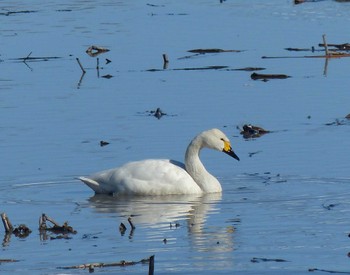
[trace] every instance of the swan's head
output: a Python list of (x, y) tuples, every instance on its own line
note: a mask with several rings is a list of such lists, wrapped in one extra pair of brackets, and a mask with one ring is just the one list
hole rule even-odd
[(240, 160), (233, 150), (230, 142), (226, 135), (221, 131), (218, 129), (212, 129), (201, 133), (200, 136), (202, 137), (202, 141), (204, 146), (215, 150), (221, 151), (225, 153), (239, 161)]

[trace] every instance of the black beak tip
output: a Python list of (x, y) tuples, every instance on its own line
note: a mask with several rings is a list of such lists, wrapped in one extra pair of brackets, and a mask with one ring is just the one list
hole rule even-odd
[(240, 161), (240, 158), (235, 154), (233, 150), (228, 150), (230, 151), (224, 151), (225, 153), (234, 158), (238, 161)]

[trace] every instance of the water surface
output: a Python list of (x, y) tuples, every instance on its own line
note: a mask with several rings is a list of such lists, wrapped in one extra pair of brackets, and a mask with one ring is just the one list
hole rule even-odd
[[(0, 179), (1, 211), (6, 212), (14, 224), (26, 223), (34, 232), (23, 240), (14, 236), (3, 242), (1, 259), (16, 259), (20, 262), (0, 264), (2, 273), (45, 274), (86, 274), (86, 270), (62, 270), (56, 268), (92, 262), (138, 261), (155, 254), (155, 269), (158, 274), (238, 273), (253, 274), (308, 273), (309, 268), (348, 272), (349, 232), (348, 174), (349, 146), (346, 138), (350, 123), (345, 117), (349, 112), (348, 71), (350, 59), (299, 58), (263, 59), (262, 56), (291, 57), (317, 54), (321, 52), (287, 52), (284, 47), (317, 48), (325, 33), (329, 43), (347, 43), (349, 38), (343, 28), (349, 24), (350, 4), (326, 1), (293, 5), (291, 1), (198, 1), (187, 3), (128, 1), (59, 1), (44, 2), (2, 1), (0, 13), (1, 56), (0, 97), (1, 134), (0, 141), (2, 175)], [(168, 158), (182, 160), (187, 143), (199, 132), (214, 127), (222, 129), (229, 136), (241, 162), (236, 162), (217, 152), (203, 151), (202, 158), (209, 170), (220, 179), (224, 190), (222, 195), (123, 199), (93, 195), (92, 191), (73, 178), (134, 160), (146, 158)], [(39, 217), (43, 212), (62, 223), (67, 220), (79, 232), (67, 240), (43, 240), (37, 229)], [(264, 67), (259, 73), (277, 73), (292, 76), (286, 80), (255, 81), (250, 78), (251, 72), (234, 70), (246, 67)], [(237, 130), (247, 123), (261, 126), (274, 132), (255, 139), (244, 140)], [(149, 266), (138, 264), (134, 266), (97, 269), (94, 272), (146, 274)], [(111, 51), (99, 56), (99, 70), (96, 57), (89, 57), (84, 51), (91, 45), (106, 47)], [(216, 48), (242, 51), (196, 55), (186, 51), (200, 48)], [(153, 117), (150, 112), (159, 107), (167, 114), (160, 119)], [(163, 70), (162, 53), (167, 53), (170, 61), (167, 68)], [(126, 219), (132, 214), (136, 228), (132, 233)], [(127, 224), (128, 230), (122, 236), (118, 229), (121, 222)], [(226, 66), (216, 70), (193, 70), (209, 66)], [(75, 58), (80, 60), (86, 72), (83, 76)], [(99, 147), (101, 139), (109, 142), (109, 146)]]

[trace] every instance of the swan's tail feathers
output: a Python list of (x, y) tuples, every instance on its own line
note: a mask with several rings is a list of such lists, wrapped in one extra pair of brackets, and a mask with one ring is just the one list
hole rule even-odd
[(85, 183), (88, 186), (95, 191), (96, 194), (102, 194), (107, 192), (102, 188), (101, 187), (99, 183), (93, 180), (86, 177), (78, 177), (78, 179)]

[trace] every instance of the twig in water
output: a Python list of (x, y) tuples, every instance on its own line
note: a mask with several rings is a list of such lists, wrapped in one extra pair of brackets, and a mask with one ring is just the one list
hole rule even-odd
[(81, 69), (83, 74), (87, 73), (86, 72), (81, 63), (80, 62), (79, 58), (76, 58), (77, 61)]
[[(60, 225), (51, 218), (45, 214), (42, 214), (39, 220), (39, 230), (42, 231), (50, 231), (58, 234), (61, 233), (71, 233), (76, 234), (77, 232), (72, 227), (68, 225), (68, 222), (65, 222), (62, 226)], [(52, 227), (48, 227), (46, 223), (46, 221), (48, 221), (52, 223), (53, 225)]]

